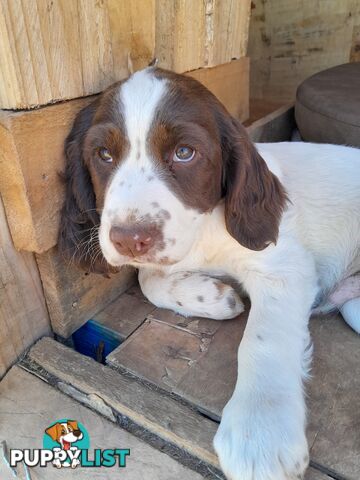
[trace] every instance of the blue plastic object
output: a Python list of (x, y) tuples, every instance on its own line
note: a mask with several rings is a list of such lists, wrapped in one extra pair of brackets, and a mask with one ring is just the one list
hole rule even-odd
[(118, 335), (113, 331), (99, 323), (93, 320), (89, 320), (86, 324), (73, 333), (72, 337), (75, 350), (100, 362), (105, 364), (105, 357), (120, 345), (121, 341)]

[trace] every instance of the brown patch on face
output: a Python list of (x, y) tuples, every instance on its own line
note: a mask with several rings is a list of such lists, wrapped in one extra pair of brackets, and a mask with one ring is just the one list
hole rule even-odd
[[(129, 149), (129, 144), (121, 129), (116, 125), (112, 123), (94, 124), (87, 133), (84, 143), (84, 154), (85, 162), (89, 170), (96, 198), (96, 203), (98, 210), (103, 207), (105, 193), (109, 183), (109, 181), (114, 170), (124, 157)], [(107, 163), (101, 158), (99, 151), (102, 147), (107, 149), (112, 158), (112, 163)]]
[[(162, 170), (162, 176), (169, 187), (185, 205), (201, 212), (210, 211), (217, 203), (221, 197), (221, 181), (222, 169), (220, 133), (211, 110), (211, 94), (201, 84), (190, 78), (157, 69), (155, 75), (170, 80), (168, 93), (159, 107), (154, 119), (153, 126), (149, 135), (149, 144), (152, 155), (156, 158), (157, 163)], [(174, 153), (179, 146), (188, 146), (195, 150), (195, 157), (189, 162), (174, 162)]]
[[(277, 240), (280, 220), (287, 201), (286, 193), (277, 177), (270, 172), (266, 164), (250, 140), (244, 127), (228, 113), (221, 103), (207, 89), (194, 79), (158, 69), (154, 75), (168, 80), (168, 94), (158, 109), (149, 138), (150, 148), (159, 165), (163, 167), (163, 177), (171, 189), (185, 205), (202, 212), (212, 211), (221, 198), (225, 197), (225, 218), (228, 231), (239, 243), (252, 250), (260, 250)], [(174, 161), (174, 153), (179, 146), (187, 146), (196, 151), (194, 158), (188, 162)]]

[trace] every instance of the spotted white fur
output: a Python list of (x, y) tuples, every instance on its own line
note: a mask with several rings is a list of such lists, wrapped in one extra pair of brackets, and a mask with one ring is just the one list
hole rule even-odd
[[(131, 147), (128, 156), (116, 172), (106, 195), (100, 234), (101, 248), (108, 262), (114, 265), (129, 263), (140, 266), (140, 281), (144, 292), (153, 303), (189, 315), (205, 315), (216, 319), (236, 316), (244, 307), (231, 287), (217, 289), (215, 277), (228, 274), (242, 284), (251, 298), (252, 306), (244, 336), (238, 352), (238, 380), (232, 397), (224, 410), (221, 423), (214, 442), (222, 468), (230, 480), (293, 480), (301, 478), (309, 460), (305, 429), (305, 405), (303, 391), (303, 379), (306, 375), (310, 356), (308, 322), (313, 303), (330, 291), (341, 279), (360, 271), (360, 150), (341, 146), (298, 143), (258, 144), (258, 149), (272, 171), (282, 180), (291, 200), (281, 222), (278, 242), (262, 251), (251, 251), (240, 245), (226, 230), (224, 219), (224, 206), (221, 202), (211, 213), (201, 214), (185, 207), (158, 175), (146, 146), (146, 140), (155, 110), (166, 90), (166, 83), (153, 77), (150, 70), (135, 75), (122, 86), (120, 97)], [(110, 243), (109, 228), (113, 222), (124, 222), (130, 211), (136, 208), (141, 216), (164, 208), (170, 213), (171, 217), (164, 225), (164, 236), (168, 242), (162, 254), (173, 259), (173, 265), (160, 265), (158, 256), (136, 262), (122, 257)], [(360, 333), (359, 298), (342, 307), (345, 319)], [(140, 159), (136, 158), (136, 149), (140, 145)]]

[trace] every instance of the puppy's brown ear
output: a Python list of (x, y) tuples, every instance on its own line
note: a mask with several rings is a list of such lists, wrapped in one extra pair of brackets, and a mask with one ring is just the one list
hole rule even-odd
[(49, 435), (52, 439), (54, 441), (58, 441), (56, 440), (60, 437), (60, 433), (59, 430), (61, 429), (61, 425), (58, 423), (57, 423), (45, 430), (45, 433)]
[(96, 201), (90, 174), (85, 163), (83, 155), (83, 145), (86, 134), (91, 125), (97, 106), (96, 101), (80, 111), (76, 118), (71, 131), (65, 142), (66, 168), (63, 178), (66, 185), (65, 203), (61, 215), (60, 228), (58, 242), (58, 248), (65, 258), (72, 261), (83, 269), (95, 273), (108, 274), (112, 270), (105, 260), (100, 251), (97, 232), (100, 221), (99, 215), (96, 210)]
[(230, 118), (226, 123), (226, 132), (223, 146), (225, 205), (225, 216), (226, 226), (230, 234), (242, 245), (252, 250), (261, 250), (265, 248), (271, 243), (276, 243), (278, 235), (280, 221), (287, 199), (286, 193), (278, 178), (269, 170), (264, 160), (257, 151), (249, 138), (245, 129), (237, 120)]
[(68, 420), (68, 422), (67, 422), (73, 429), (74, 430), (79, 430), (78, 423), (77, 421), (72, 420)]

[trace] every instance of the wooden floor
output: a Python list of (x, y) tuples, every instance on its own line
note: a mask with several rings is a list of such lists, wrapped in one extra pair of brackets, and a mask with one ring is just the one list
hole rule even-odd
[[(116, 331), (124, 342), (107, 357), (107, 367), (99, 364), (50, 339), (43, 339), (33, 347), (21, 366), (39, 376), (55, 387), (73, 396), (163, 451), (210, 480), (222, 478), (212, 443), (222, 409), (232, 392), (236, 377), (236, 352), (246, 324), (247, 311), (234, 320), (218, 321), (197, 318), (187, 319), (169, 311), (156, 308), (145, 299), (137, 287), (133, 287), (96, 316), (95, 320)], [(312, 468), (308, 471), (307, 480), (360, 480), (360, 339), (343, 321), (339, 315), (311, 319), (311, 329), (314, 342), (314, 362), (312, 377), (307, 386), (309, 414), (308, 438), (311, 449)]]

